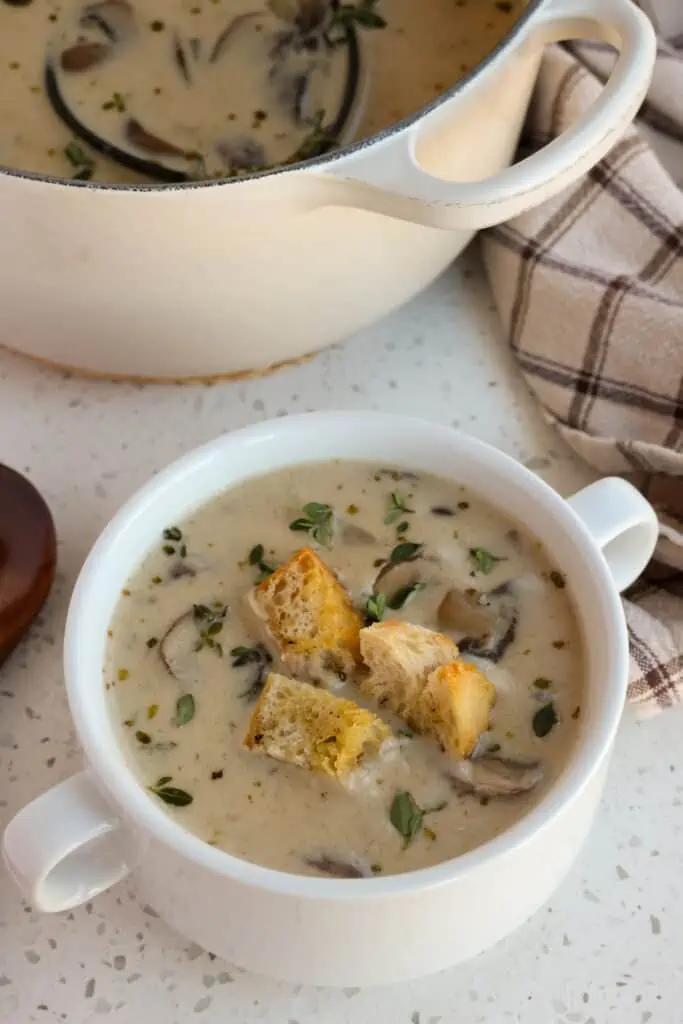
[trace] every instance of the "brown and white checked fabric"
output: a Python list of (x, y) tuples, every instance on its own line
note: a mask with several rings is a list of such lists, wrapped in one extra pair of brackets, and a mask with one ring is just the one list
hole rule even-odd
[[(484, 261), (512, 351), (546, 415), (573, 449), (600, 472), (629, 476), (658, 509), (661, 530), (656, 560), (624, 600), (631, 642), (630, 699), (644, 715), (683, 702), (683, 191), (678, 183), (683, 184), (683, 0), (675, 0), (666, 12), (671, 32), (660, 40), (657, 69), (638, 123), (590, 173), (553, 200), (482, 236)], [(525, 132), (523, 147), (532, 151), (563, 131), (593, 102), (615, 58), (606, 46), (583, 44), (569, 48), (553, 47), (545, 56)]]

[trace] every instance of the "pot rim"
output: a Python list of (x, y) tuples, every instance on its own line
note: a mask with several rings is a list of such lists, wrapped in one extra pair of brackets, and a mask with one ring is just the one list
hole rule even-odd
[[(499, 450), (448, 427), (415, 418), (374, 412), (314, 412), (257, 424), (220, 437), (178, 459), (147, 483), (117, 512), (96, 541), (78, 577), (70, 603), (65, 632), (64, 667), (70, 709), (82, 747), (101, 787), (131, 824), (144, 835), (170, 848), (179, 856), (215, 876), (273, 893), (301, 898), (341, 900), (405, 896), (461, 879), (519, 850), (551, 828), (555, 819), (576, 802), (600, 769), (611, 748), (621, 715), (628, 671), (628, 638), (620, 600), (604, 558), (586, 527), (560, 495), (530, 471)], [(600, 688), (605, 695), (603, 708), (583, 722), (567, 767), (539, 803), (507, 830), (471, 851), (438, 864), (402, 874), (350, 880), (327, 879), (287, 873), (247, 861), (213, 847), (185, 829), (152, 800), (127, 764), (122, 749), (116, 741), (105, 694), (100, 656), (95, 668), (85, 649), (94, 629), (88, 622), (104, 581), (114, 577), (117, 589), (124, 585), (130, 568), (122, 575), (116, 549), (135, 528), (137, 522), (159, 508), (159, 530), (163, 525), (164, 496), (178, 490), (181, 480), (187, 494), (186, 479), (230, 455), (230, 451), (251, 450), (274, 442), (276, 455), (271, 465), (296, 465), (310, 460), (293, 457), (289, 463), (277, 460), (277, 446), (313, 436), (323, 437), (328, 458), (352, 456), (336, 455), (350, 436), (376, 436), (378, 431), (386, 440), (411, 435), (422, 451), (447, 447), (456, 465), (474, 464), (542, 507), (546, 525), (551, 520), (570, 544), (572, 569), (567, 572), (571, 592), (574, 563), (589, 582), (583, 586), (581, 604), (593, 602), (600, 610), (589, 622), (580, 614), (585, 649), (596, 639), (610, 669), (600, 676)], [(242, 472), (228, 485), (204, 488), (200, 501), (187, 506), (184, 514), (251, 475)], [(597, 681), (586, 679), (586, 688), (597, 688)], [(454, 473), (443, 472), (444, 478), (454, 480)], [(396, 463), (411, 466), (410, 457)]]
[(0, 179), (5, 176), (62, 187), (119, 192), (151, 192), (214, 188), (242, 185), (280, 175), (314, 168), (321, 169), (378, 144), (412, 126), (444, 105), (464, 90), (502, 54), (524, 30), (530, 20), (536, 12), (547, 0), (527, 0), (527, 5), (513, 26), (484, 59), (431, 102), (421, 107), (411, 115), (396, 122), (369, 137), (329, 153), (288, 166), (280, 166), (243, 178), (229, 178), (201, 181), (173, 182), (109, 183), (69, 179), (18, 169), (0, 166)]

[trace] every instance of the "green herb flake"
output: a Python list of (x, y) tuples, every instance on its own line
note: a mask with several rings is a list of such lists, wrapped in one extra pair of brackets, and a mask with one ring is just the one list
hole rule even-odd
[(120, 668), (117, 673), (117, 677), (119, 681), (126, 681), (129, 677), (129, 673), (128, 669), (124, 668)]
[(159, 704), (150, 704), (147, 709), (147, 716), (148, 720), (154, 719), (158, 713), (159, 709)]
[(411, 584), (397, 590), (387, 602), (388, 607), (394, 610), (399, 610), (403, 608), (419, 593), (425, 590), (427, 583), (418, 580)]
[(414, 799), (411, 793), (407, 791), (396, 793), (391, 805), (389, 815), (391, 823), (403, 838), (405, 847), (409, 846), (418, 834), (423, 824), (424, 813)]
[[(387, 525), (391, 525), (398, 519), (407, 514), (414, 514), (414, 510), (410, 508), (406, 505), (405, 500), (399, 491), (393, 491), (390, 496), (388, 511), (383, 521)], [(402, 532), (399, 526), (398, 531)], [(406, 523), (405, 528), (408, 528)]]
[(409, 542), (401, 542), (392, 551), (389, 558), (392, 563), (396, 564), (411, 560), (417, 557), (422, 551), (423, 545), (419, 543)]
[(120, 92), (113, 92), (111, 99), (102, 104), (102, 109), (106, 111), (112, 110), (121, 113), (126, 111), (126, 104), (124, 98)]
[(559, 719), (553, 702), (550, 701), (535, 712), (532, 721), (532, 726), (534, 734), (541, 739), (547, 736), (559, 721)]
[(135, 737), (138, 742), (143, 745), (149, 745), (151, 742), (151, 738), (149, 734), (141, 730), (135, 732)]
[(318, 543), (322, 546), (330, 547), (334, 536), (334, 512), (330, 505), (314, 502), (309, 502), (303, 506), (304, 516), (296, 519), (290, 523), (289, 529), (295, 532), (307, 532)]
[(378, 622), (382, 620), (386, 607), (386, 597), (382, 592), (369, 597), (366, 602), (364, 608), (365, 616), (367, 623)]
[(180, 807), (190, 805), (193, 801), (193, 797), (185, 791), (179, 788), (166, 785), (157, 785), (148, 787), (150, 791), (159, 797), (166, 803), (170, 805)]
[(360, 510), (358, 505), (352, 503), (348, 505), (346, 510), (347, 514), (353, 516), (358, 514)]
[[(354, 26), (370, 29), (383, 29), (387, 24), (385, 18), (377, 12), (376, 7), (380, 0), (360, 0), (356, 3), (342, 3), (334, 10), (330, 27), (345, 33)], [(338, 41), (335, 33), (334, 42), (341, 41), (344, 37), (342, 35)]]
[(486, 549), (481, 547), (469, 548), (469, 554), (477, 569), (485, 575), (490, 574), (495, 567), (496, 563), (506, 560), (504, 557), (496, 556)]
[(65, 156), (74, 167), (85, 165), (92, 162), (90, 157), (78, 142), (71, 140), (64, 149)]
[(546, 690), (550, 689), (552, 685), (551, 680), (545, 677), (537, 677), (533, 683), (534, 688), (541, 690)]
[(223, 648), (215, 639), (222, 629), (228, 612), (227, 606), (215, 601), (212, 607), (202, 604), (193, 604), (193, 617), (198, 630), (199, 637), (194, 645), (194, 650), (198, 652), (206, 648), (212, 649), (219, 657), (223, 657)]
[(410, 527), (410, 523), (408, 521), (404, 521), (396, 526), (396, 531), (400, 539), (401, 535), (405, 534)]
[(157, 585), (161, 584), (163, 582), (161, 577), (159, 576), (155, 576), (151, 578), (151, 580), (152, 584)]
[(262, 562), (264, 554), (264, 548), (262, 544), (256, 544), (250, 551), (248, 557), (248, 562), (250, 566), (255, 566)]
[(308, 121), (309, 130), (302, 140), (297, 148), (286, 160), (282, 161), (282, 165), (289, 165), (309, 159), (313, 156), (326, 151), (335, 144), (335, 136), (331, 125), (325, 123), (326, 114), (324, 109), (319, 109)]
[(173, 720), (173, 724), (179, 727), (188, 723), (194, 718), (195, 714), (196, 706), (194, 697), (190, 694), (184, 694), (176, 701), (176, 712)]
[(155, 784), (156, 787), (160, 787), (165, 785), (171, 781), (172, 781), (172, 776), (161, 776)]
[(442, 801), (428, 808), (420, 808), (410, 792), (402, 791), (395, 795), (390, 808), (390, 822), (404, 838), (404, 848), (408, 847), (416, 837), (424, 826), (424, 817), (428, 814), (440, 812), (447, 806), (447, 801)]
[(64, 149), (64, 154), (67, 159), (74, 169), (73, 179), (78, 180), (90, 180), (93, 176), (95, 168), (95, 163), (91, 156), (85, 151), (79, 142), (71, 140)]

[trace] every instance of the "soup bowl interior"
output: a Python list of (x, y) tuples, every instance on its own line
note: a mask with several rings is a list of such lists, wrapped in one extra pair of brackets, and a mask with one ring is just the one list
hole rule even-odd
[[(189, 454), (158, 475), (123, 507), (97, 541), (80, 575), (73, 596), (66, 628), (65, 665), (69, 702), (80, 739), (100, 786), (133, 826), (210, 872), (279, 893), (349, 899), (352, 895), (404, 893), (460, 876), (520, 845), (550, 825), (554, 817), (586, 788), (601, 768), (610, 749), (623, 704), (627, 674), (627, 643), (620, 603), (608, 569), (585, 527), (562, 498), (534, 475), (497, 450), (450, 429), (420, 421), (383, 414), (355, 413), (315, 413), (266, 423), (225, 436)], [(363, 461), (426, 472), (465, 485), (531, 532), (543, 545), (565, 577), (583, 638), (585, 672), (578, 737), (563, 773), (542, 800), (511, 828), (486, 844), (451, 861), (405, 874), (348, 881), (287, 874), (247, 862), (204, 843), (170, 818), (144, 790), (123, 758), (106, 700), (102, 676), (108, 626), (126, 580), (156, 542), (164, 525), (182, 518), (215, 495), (247, 479), (281, 468), (333, 459)]]

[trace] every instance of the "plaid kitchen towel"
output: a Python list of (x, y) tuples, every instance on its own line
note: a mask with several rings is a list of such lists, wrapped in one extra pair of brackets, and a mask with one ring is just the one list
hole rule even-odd
[[(624, 599), (631, 643), (630, 699), (645, 716), (683, 702), (683, 1), (673, 0), (666, 38), (661, 34), (655, 75), (637, 124), (589, 174), (554, 199), (481, 237), (484, 260), (509, 343), (521, 370), (547, 416), (574, 450), (601, 473), (627, 475), (655, 505), (660, 519), (660, 538), (655, 561)], [(599, 44), (550, 48), (544, 59), (522, 144), (528, 152), (567, 129), (594, 100), (614, 60), (610, 49)]]

